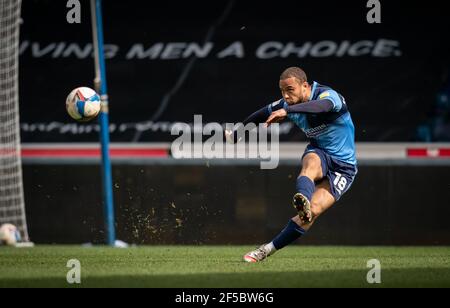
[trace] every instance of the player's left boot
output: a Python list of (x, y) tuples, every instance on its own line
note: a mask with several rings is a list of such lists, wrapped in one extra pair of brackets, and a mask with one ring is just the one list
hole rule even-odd
[(262, 261), (267, 258), (271, 254), (270, 251), (267, 251), (265, 243), (258, 248), (248, 253), (243, 257), (244, 261), (251, 263), (254, 263)]
[(305, 222), (309, 222), (308, 223), (312, 221), (312, 215), (311, 206), (310, 202), (307, 197), (300, 193), (296, 193), (293, 198), (293, 205), (295, 209), (296, 209), (298, 213), (300, 218)]

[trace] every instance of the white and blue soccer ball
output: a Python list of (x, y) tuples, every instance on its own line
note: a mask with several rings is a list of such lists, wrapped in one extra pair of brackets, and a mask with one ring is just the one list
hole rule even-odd
[(13, 246), (20, 242), (21, 238), (20, 233), (16, 226), (15, 226), (11, 224), (3, 224), (0, 228), (0, 245), (4, 245)]
[(97, 117), (100, 112), (101, 108), (101, 102), (100, 97), (93, 89), (86, 87), (80, 87), (73, 90), (68, 96), (66, 100), (66, 108), (69, 115), (74, 119), (81, 122), (86, 122), (91, 120)]

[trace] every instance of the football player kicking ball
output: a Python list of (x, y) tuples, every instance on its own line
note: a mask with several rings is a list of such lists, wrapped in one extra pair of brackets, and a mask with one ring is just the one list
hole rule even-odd
[[(253, 123), (264, 123), (268, 126), (272, 123), (279, 122), (287, 118), (298, 126), (306, 135), (310, 141), (302, 157), (302, 168), (296, 183), (296, 192), (293, 198), (293, 205), (299, 214), (292, 218), (284, 229), (269, 243), (261, 246), (255, 250), (248, 253), (243, 257), (246, 262), (260, 262), (284, 247), (292, 243), (306, 233), (321, 214), (331, 207), (351, 186), (357, 173), (357, 162), (355, 157), (354, 126), (345, 100), (339, 93), (328, 87), (314, 82), (309, 85), (305, 72), (296, 66), (287, 69), (281, 74), (279, 84), (283, 98), (259, 110), (246, 119), (242, 124)], [(237, 131), (226, 131), (227, 140), (232, 141), (236, 140)]]

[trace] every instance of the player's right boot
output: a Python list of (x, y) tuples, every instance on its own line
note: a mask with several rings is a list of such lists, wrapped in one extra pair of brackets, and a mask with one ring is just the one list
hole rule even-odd
[(296, 193), (293, 198), (293, 205), (294, 207), (297, 211), (300, 218), (305, 222), (310, 222), (312, 221), (312, 217), (311, 206), (310, 201), (304, 195), (300, 193)]
[(268, 257), (269, 255), (270, 257), (270, 252), (265, 249), (266, 245), (264, 244), (258, 248), (248, 253), (243, 257), (244, 261), (251, 263), (254, 263), (262, 261)]

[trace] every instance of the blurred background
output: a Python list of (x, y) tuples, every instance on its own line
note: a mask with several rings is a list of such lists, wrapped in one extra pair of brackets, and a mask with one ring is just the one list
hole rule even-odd
[[(278, 83), (280, 73), (289, 66), (302, 66), (311, 81), (331, 86), (345, 97), (354, 121), (359, 163), (359, 174), (351, 190), (321, 220), (303, 242), (308, 244), (413, 245), (450, 244), (449, 203), (450, 194), (449, 43), (445, 34), (450, 22), (441, 2), (381, 2), (381, 24), (368, 24), (366, 1), (284, 1), (280, 3), (224, 0), (204, 2), (156, 2), (132, 0), (128, 1), (104, 1), (105, 49), (109, 92), (114, 185), (118, 238), (135, 244), (255, 244), (266, 240), (276, 234), (295, 213), (290, 203), (306, 140), (302, 132), (289, 123), (282, 124), (280, 138), (282, 142), (280, 167), (272, 171), (262, 171), (254, 161), (230, 160), (175, 160), (170, 154), (171, 126), (176, 122), (192, 122), (195, 114), (202, 114), (204, 122), (237, 123), (256, 110), (280, 98)], [(23, 150), (26, 209), (31, 239), (38, 243), (65, 243), (102, 242), (104, 238), (97, 123), (75, 123), (65, 112), (65, 98), (77, 86), (93, 86), (94, 66), (89, 1), (81, 1), (81, 24), (66, 23), (66, 1), (23, 0), (20, 54), (20, 109)]]

